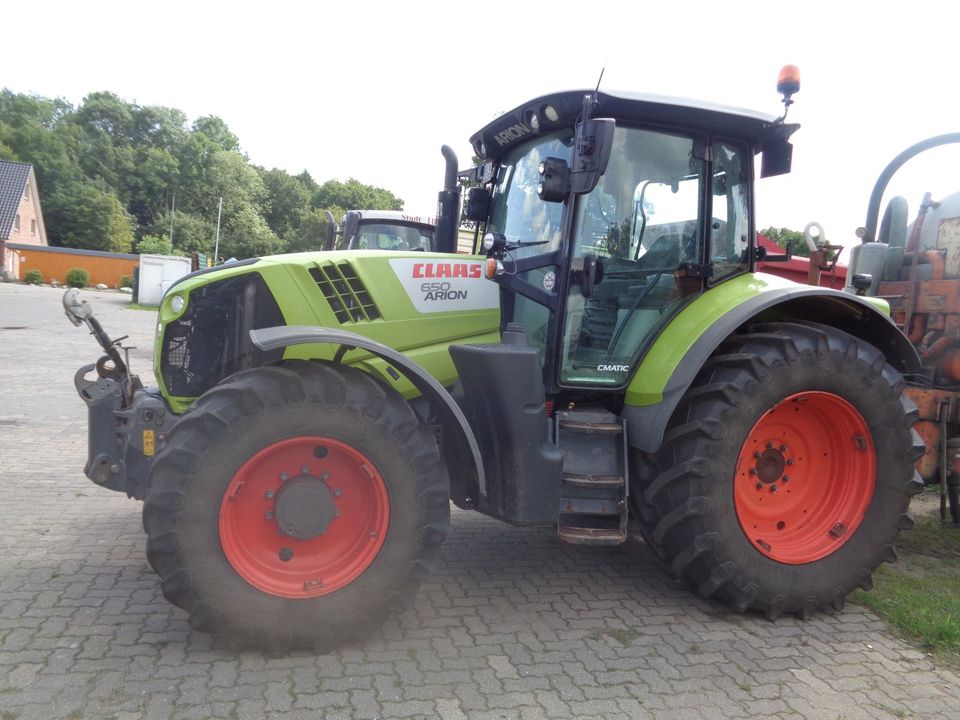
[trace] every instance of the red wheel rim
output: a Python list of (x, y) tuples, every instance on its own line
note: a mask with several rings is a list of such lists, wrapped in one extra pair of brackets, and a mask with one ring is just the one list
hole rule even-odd
[(330, 594), (353, 582), (370, 566), (384, 543), (389, 523), (389, 497), (383, 478), (368, 457), (350, 445), (328, 437), (302, 436), (283, 440), (263, 448), (243, 464), (228, 484), (221, 501), (218, 527), (222, 551), (238, 574), (249, 584), (269, 594), (289, 598), (309, 598)]
[(755, 548), (765, 555), (781, 563), (798, 564), (813, 562), (833, 553), (851, 538), (861, 523), (872, 499), (876, 480), (876, 454), (869, 428), (860, 413), (846, 400), (828, 392), (805, 392), (790, 396), (767, 411), (749, 432), (739, 454), (734, 483), (734, 503), (740, 526)]

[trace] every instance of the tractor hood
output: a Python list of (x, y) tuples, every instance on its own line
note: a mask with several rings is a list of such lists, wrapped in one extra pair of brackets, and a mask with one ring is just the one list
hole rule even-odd
[[(306, 345), (268, 352), (257, 349), (248, 338), (250, 330), (287, 325), (307, 325), (337, 328), (362, 335), (401, 351), (426, 368), (440, 383), (451, 384), (457, 377), (446, 347), (455, 342), (496, 342), (499, 338), (499, 291), (497, 285), (483, 277), (483, 260), (477, 257), (418, 252), (356, 251), (329, 251), (267, 257), (223, 266), (191, 275), (171, 287), (161, 304), (155, 355), (155, 374), (172, 407), (178, 411), (226, 376), (246, 368), (290, 358), (331, 358), (338, 348)], [(383, 362), (358, 349), (345, 355), (345, 363), (367, 363), (375, 372)], [(396, 386), (402, 393), (413, 394), (412, 388)]]

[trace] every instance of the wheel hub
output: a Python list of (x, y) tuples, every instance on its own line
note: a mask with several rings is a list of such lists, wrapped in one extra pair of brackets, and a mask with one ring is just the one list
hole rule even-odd
[(390, 500), (385, 481), (369, 457), (353, 445), (327, 436), (294, 436), (264, 446), (240, 466), (224, 490), (218, 523), (221, 546), (229, 563), (246, 582), (271, 595), (296, 599), (325, 596), (349, 585), (371, 566), (383, 545), (389, 528)]
[(768, 448), (760, 454), (756, 460), (755, 467), (756, 473), (760, 481), (766, 484), (769, 484), (780, 480), (786, 466), (786, 460), (782, 451), (775, 448)]
[(297, 476), (284, 483), (277, 494), (275, 509), (278, 526), (284, 534), (299, 540), (309, 540), (325, 533), (331, 523), (339, 514), (332, 492), (321, 479), (306, 474)]

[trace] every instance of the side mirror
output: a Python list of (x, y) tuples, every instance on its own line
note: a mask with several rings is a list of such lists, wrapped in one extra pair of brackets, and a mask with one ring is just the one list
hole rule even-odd
[(469, 221), (480, 222), (486, 221), (489, 215), (491, 197), (489, 193), (484, 187), (473, 187), (468, 189), (465, 206), (465, 219)]
[(793, 147), (788, 140), (781, 138), (775, 138), (763, 144), (761, 148), (761, 177), (765, 178), (789, 173), (791, 171)]
[(343, 217), (341, 222), (342, 242), (342, 246), (347, 249), (352, 249), (352, 245), (355, 237), (359, 229), (360, 217), (360, 213), (356, 211), (348, 211)]
[(324, 235), (321, 247), (325, 251), (334, 249), (334, 245), (336, 233), (336, 226), (334, 218), (330, 211), (324, 211), (325, 218), (326, 222), (324, 228)]
[(614, 119), (598, 118), (578, 123), (576, 131), (571, 183), (571, 191), (577, 194), (589, 193), (595, 188), (606, 169), (610, 156), (616, 123)]

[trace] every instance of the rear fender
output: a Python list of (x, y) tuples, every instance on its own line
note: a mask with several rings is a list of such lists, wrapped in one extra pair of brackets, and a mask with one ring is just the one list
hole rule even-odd
[[(470, 459), (477, 478), (480, 495), (486, 495), (486, 483), (480, 451), (475, 437), (463, 412), (443, 386), (422, 367), (394, 349), (363, 336), (346, 331), (314, 326), (280, 326), (250, 331), (250, 337), (253, 343), (262, 350), (270, 350), (304, 344), (329, 344), (340, 345), (342, 350), (356, 348), (363, 349), (384, 360), (406, 377), (429, 403), (432, 409), (443, 423), (443, 427), (452, 431), (455, 441), (463, 450), (460, 455)], [(456, 475), (455, 468), (451, 468), (451, 476)]]
[(658, 337), (639, 365), (627, 389), (623, 414), (628, 420), (630, 446), (645, 452), (653, 452), (660, 446), (666, 426), (677, 405), (703, 365), (724, 340), (743, 326), (757, 321), (812, 321), (839, 329), (877, 347), (893, 367), (905, 374), (917, 372), (921, 362), (914, 347), (886, 314), (879, 309), (874, 299), (868, 299), (824, 288), (800, 285), (762, 274), (752, 274), (733, 279), (706, 293), (684, 309)]

